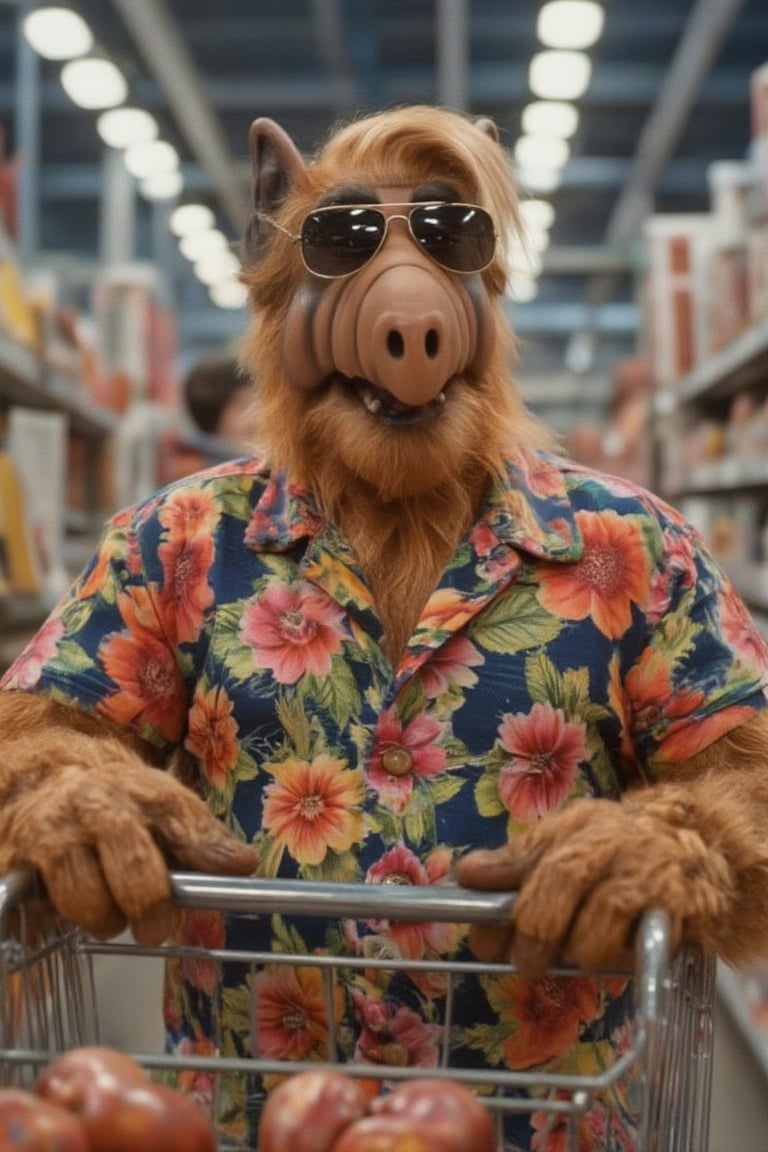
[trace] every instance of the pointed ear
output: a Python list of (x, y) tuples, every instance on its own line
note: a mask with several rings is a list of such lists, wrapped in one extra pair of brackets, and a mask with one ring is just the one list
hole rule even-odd
[(480, 117), (474, 121), (475, 128), (485, 134), (498, 143), (500, 139), (499, 131), (495, 122), (490, 117)]
[(294, 185), (300, 181), (306, 171), (306, 164), (300, 152), (287, 132), (273, 120), (266, 118), (258, 118), (252, 123), (249, 134), (249, 141), (252, 169), (252, 207), (244, 238), (244, 259), (251, 263), (257, 261), (262, 254), (265, 226), (260, 223), (258, 214), (272, 215)]

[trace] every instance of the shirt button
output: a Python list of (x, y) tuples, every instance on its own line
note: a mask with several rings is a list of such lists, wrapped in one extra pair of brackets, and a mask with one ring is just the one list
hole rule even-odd
[(401, 777), (410, 773), (413, 767), (413, 755), (407, 748), (399, 747), (393, 747), (386, 750), (382, 756), (382, 766), (385, 772), (394, 777)]

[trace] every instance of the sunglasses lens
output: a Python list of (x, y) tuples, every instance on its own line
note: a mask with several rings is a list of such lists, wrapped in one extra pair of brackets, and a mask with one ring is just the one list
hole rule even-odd
[(484, 209), (471, 205), (447, 203), (413, 209), (410, 218), (411, 230), (414, 237), (432, 259), (448, 270), (463, 273), (477, 272), (485, 268), (493, 258), (496, 243), (494, 225), (490, 216)]
[(377, 251), (381, 244), (385, 229), (385, 221), (382, 213), (374, 209), (359, 207), (338, 207), (318, 210), (309, 214), (304, 221), (301, 232), (301, 244), (304, 261), (311, 272), (324, 277), (343, 277), (359, 270)]

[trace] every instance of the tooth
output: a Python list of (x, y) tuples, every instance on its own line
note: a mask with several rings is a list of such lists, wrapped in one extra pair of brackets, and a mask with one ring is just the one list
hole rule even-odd
[(440, 391), (435, 397), (433, 402), (440, 405), (444, 403), (446, 398), (444, 391)]

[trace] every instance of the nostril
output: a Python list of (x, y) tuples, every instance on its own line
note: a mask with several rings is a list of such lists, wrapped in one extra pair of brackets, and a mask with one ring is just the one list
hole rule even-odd
[(403, 337), (399, 331), (394, 329), (389, 331), (387, 338), (387, 348), (389, 353), (393, 358), (398, 359), (403, 357), (405, 349)]
[(434, 329), (429, 329), (425, 338), (425, 350), (429, 359), (434, 359), (438, 353), (439, 343), (438, 332)]

